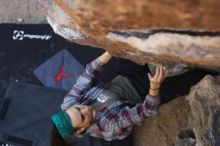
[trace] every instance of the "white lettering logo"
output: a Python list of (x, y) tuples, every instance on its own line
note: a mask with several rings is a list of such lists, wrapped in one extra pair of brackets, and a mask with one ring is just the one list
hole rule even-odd
[(14, 30), (13, 37), (14, 40), (23, 40), (24, 36), (24, 31), (22, 31)]
[(37, 35), (29, 34), (25, 34), (25, 32), (21, 30), (14, 30), (13, 35), (13, 40), (23, 40), (25, 38), (30, 39), (34, 39), (49, 40), (51, 38), (53, 37), (50, 35), (45, 34), (43, 35)]

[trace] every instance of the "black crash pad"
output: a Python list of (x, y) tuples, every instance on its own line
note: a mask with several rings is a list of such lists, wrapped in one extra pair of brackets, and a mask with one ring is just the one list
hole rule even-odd
[[(49, 139), (52, 123), (51, 125), (50, 116), (59, 109), (59, 105), (62, 103), (63, 97), (65, 93), (62, 91), (24, 83), (16, 82), (18, 83), (10, 83), (10, 84), (6, 92), (5, 97), (1, 100), (0, 133), (2, 137), (1, 141), (3, 141), (14, 144), (19, 144), (16, 140), (20, 139), (20, 143), (21, 145), (36, 146), (49, 146)], [(9, 139), (12, 138), (12, 140)]]

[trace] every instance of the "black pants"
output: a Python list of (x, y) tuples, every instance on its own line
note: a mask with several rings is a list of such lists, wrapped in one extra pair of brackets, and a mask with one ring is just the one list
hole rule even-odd
[[(190, 88), (193, 84), (194, 85), (202, 79), (206, 74), (207, 73), (201, 70), (193, 70), (191, 71), (190, 71), (181, 75), (176, 76), (172, 77), (167, 77), (160, 87), (160, 93), (161, 103), (164, 103), (169, 101), (177, 97), (187, 95), (189, 94)], [(126, 76), (131, 82), (133, 86), (138, 92), (141, 95), (142, 99), (145, 99), (145, 97), (148, 93), (149, 89), (149, 80), (147, 74), (149, 71), (147, 65), (143, 66), (140, 65), (131, 72), (123, 73), (121, 73), (121, 75)]]
[(140, 66), (140, 68), (138, 68), (131, 72), (123, 73), (119, 73), (122, 75), (126, 77), (130, 80), (132, 85), (137, 91), (140, 95), (143, 101), (148, 93), (149, 87), (149, 80), (147, 74), (149, 72), (147, 66)]

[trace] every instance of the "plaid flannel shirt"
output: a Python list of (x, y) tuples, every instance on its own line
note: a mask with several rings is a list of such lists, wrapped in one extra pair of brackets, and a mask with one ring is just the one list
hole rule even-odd
[[(94, 123), (87, 129), (85, 134), (89, 134), (95, 137), (99, 137), (109, 141), (116, 139), (122, 139), (129, 135), (134, 125), (138, 125), (146, 118), (152, 116), (156, 114), (160, 103), (159, 97), (154, 97), (147, 95), (143, 103), (139, 103), (133, 104), (131, 102), (121, 101), (116, 101), (102, 109), (97, 115), (96, 122)], [(62, 109), (66, 109), (71, 106), (75, 104), (91, 105), (102, 92), (105, 89), (106, 85), (101, 82), (98, 82), (99, 76), (103, 68), (104, 64), (102, 64), (98, 58), (86, 65), (86, 68), (82, 75), (80, 76), (70, 92), (65, 96), (63, 104), (61, 106)], [(75, 135), (78, 136), (83, 136), (81, 135)]]

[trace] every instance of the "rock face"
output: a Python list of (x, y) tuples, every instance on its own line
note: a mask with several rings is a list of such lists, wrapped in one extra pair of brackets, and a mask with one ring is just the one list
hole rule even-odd
[(195, 66), (213, 68), (220, 68), (220, 21), (219, 17), (220, 13), (220, 0), (157, 0), (153, 1), (149, 0), (141, 0), (137, 1), (131, 0), (107, 0), (103, 1), (97, 0), (40, 0), (41, 5), (44, 7), (48, 21), (56, 33), (73, 42), (100, 48), (104, 48), (116, 56), (129, 59), (140, 64), (150, 63), (153, 64), (161, 64), (172, 67), (177, 64), (179, 65), (173, 69), (178, 68), (177, 72), (181, 72), (187, 68)]
[(157, 116), (149, 118), (144, 121), (143, 125), (135, 127), (134, 130), (133, 134), (134, 140), (134, 146), (174, 146), (176, 139), (176, 135), (183, 129), (187, 126), (189, 114), (190, 114), (190, 107), (187, 101), (186, 101), (184, 97), (178, 97), (180, 98), (175, 99), (168, 103), (162, 105), (160, 108)]
[(200, 81), (197, 85), (192, 88), (189, 95), (187, 99), (189, 102), (191, 109), (192, 117), (189, 123), (189, 128), (192, 129), (195, 134), (196, 144), (195, 146), (219, 146), (220, 144), (220, 77), (213, 77), (209, 75), (208, 74), (205, 78)]
[(6, 0), (0, 0), (0, 23), (16, 23), (35, 24), (42, 24), (42, 23), (46, 24), (47, 22), (46, 18), (40, 5), (38, 1), (39, 0), (21, 0), (23, 1), (15, 0), (10, 0), (4, 1)]
[(159, 110), (159, 114), (144, 121), (143, 125), (135, 127), (133, 132), (134, 142), (134, 146), (198, 146), (220, 146), (220, 77), (214, 77), (207, 75), (196, 85), (192, 87), (190, 93), (186, 98), (182, 97), (177, 98), (167, 103), (162, 105)]

